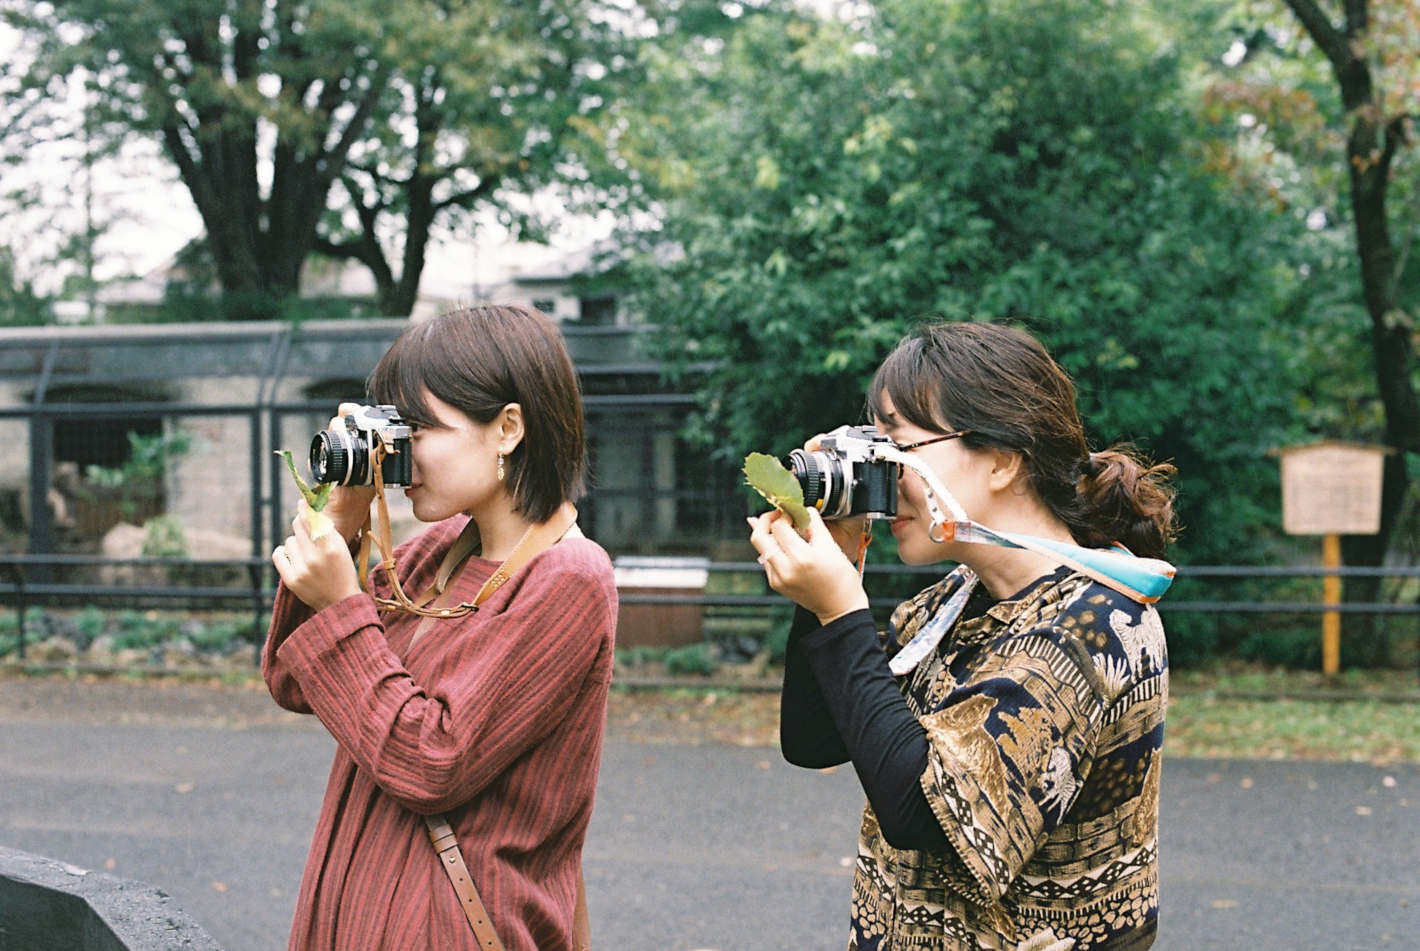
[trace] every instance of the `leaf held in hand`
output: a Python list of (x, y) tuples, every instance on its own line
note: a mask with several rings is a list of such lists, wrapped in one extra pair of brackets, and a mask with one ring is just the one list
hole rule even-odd
[(334, 483), (323, 483), (313, 490), (301, 477), (296, 469), (291, 452), (287, 450), (280, 450), (276, 453), (283, 458), (290, 473), (307, 505), (303, 514), (313, 539), (318, 539), (333, 529), (333, 521), (321, 511), (326, 505)]
[(796, 478), (773, 456), (761, 453), (752, 453), (746, 456), (743, 469), (748, 484), (771, 504), (791, 518), (796, 529), (802, 532), (810, 525), (810, 517), (803, 500), (802, 488)]

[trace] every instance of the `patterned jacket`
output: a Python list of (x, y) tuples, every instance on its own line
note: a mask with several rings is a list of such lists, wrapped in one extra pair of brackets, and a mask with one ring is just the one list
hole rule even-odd
[[(1169, 682), (1164, 634), (1157, 612), (1079, 575), (1060, 572), (1012, 601), (997, 602), (973, 618), (971, 603), (931, 654), (898, 681), (909, 705), (927, 730), (929, 751), (921, 787), (954, 849), (942, 852), (897, 851), (884, 841), (870, 807), (863, 816), (854, 888), (852, 949), (877, 951), (916, 949), (1134, 950), (1151, 946), (1157, 929), (1157, 828), (1162, 740)], [(976, 576), (963, 566), (896, 609), (885, 647), (891, 657)]]

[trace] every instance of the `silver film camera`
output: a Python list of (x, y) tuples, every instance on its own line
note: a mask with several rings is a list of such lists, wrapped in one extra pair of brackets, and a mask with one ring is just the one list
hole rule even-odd
[(379, 441), (383, 441), (387, 451), (380, 468), (384, 485), (390, 487), (407, 487), (411, 481), (411, 430), (393, 405), (363, 406), (341, 418), (341, 424), (317, 433), (311, 442), (309, 464), (312, 476), (317, 483), (333, 483), (343, 486), (373, 486), (374, 450)]
[(893, 447), (892, 441), (871, 426), (843, 427), (821, 439), (817, 450), (793, 450), (784, 464), (800, 483), (806, 506), (817, 507), (825, 520), (861, 515), (871, 519), (892, 519), (896, 514), (900, 463), (878, 457), (878, 450)]

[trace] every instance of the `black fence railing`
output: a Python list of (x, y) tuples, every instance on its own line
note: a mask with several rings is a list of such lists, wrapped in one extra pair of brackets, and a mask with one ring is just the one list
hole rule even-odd
[[(0, 554), (0, 606), (18, 614), (18, 656), (24, 658), (28, 608), (39, 606), (73, 609), (89, 607), (185, 608), (191, 610), (250, 609), (256, 630), (263, 628), (275, 594), (274, 575), (266, 558), (199, 560), (174, 558), (114, 559), (91, 555), (46, 555)], [(624, 584), (618, 592), (621, 605), (653, 605), (769, 610), (786, 602), (763, 585), (763, 569), (755, 562), (696, 561), (697, 567), (709, 575), (736, 575), (746, 579), (733, 587), (755, 587), (757, 591), (724, 591), (725, 584), (707, 582), (703, 587)], [(1350, 615), (1420, 615), (1420, 602), (1366, 602), (1194, 600), (1165, 600), (1161, 605), (1170, 615), (1191, 613), (1316, 614), (1330, 611)], [(1332, 575), (1344, 578), (1420, 578), (1420, 566), (1326, 568), (1317, 566), (1185, 566), (1179, 568), (1178, 579), (1317, 578)], [(61, 569), (94, 569), (159, 573), (175, 579), (220, 570), (245, 577), (245, 583), (212, 584), (208, 583), (71, 580), (53, 580)], [(866, 571), (871, 576), (940, 576), (942, 568), (871, 564)], [(685, 558), (638, 557), (635, 562), (638, 569), (684, 568)], [(869, 604), (876, 609), (892, 608), (901, 599), (894, 597), (874, 597)]]

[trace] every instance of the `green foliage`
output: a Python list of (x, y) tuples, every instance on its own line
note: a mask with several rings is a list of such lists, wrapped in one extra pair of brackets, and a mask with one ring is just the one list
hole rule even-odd
[(147, 649), (179, 637), (180, 625), (176, 619), (151, 612), (147, 613), (128, 610), (120, 612), (117, 619), (117, 626), (113, 645), (115, 649)]
[(175, 516), (163, 515), (147, 520), (143, 526), (144, 535), (141, 552), (144, 557), (170, 558), (186, 558), (188, 553), (186, 537), (181, 520)]
[(13, 252), (7, 247), (0, 246), (0, 327), (38, 325), (49, 323), (52, 316), (50, 300), (37, 291), (32, 282), (20, 274)]
[(1178, 465), (1185, 536), (1177, 557), (1184, 561), (1245, 560), (1276, 526), (1277, 464), (1264, 455), (1292, 424), (1293, 366), (1276, 323), (1301, 282), (1282, 262), (1296, 223), (1243, 199), (1205, 164), (1181, 66), (1148, 9), (1090, 0), (1019, 0), (989, 5), (933, 0), (884, 0), (859, 24), (820, 20), (774, 8), (749, 17), (721, 46), (674, 34), (643, 58), (650, 78), (645, 97), (622, 119), (620, 148), (664, 213), (628, 277), (641, 309), (663, 329), (663, 353), (702, 396), (689, 428), (731, 463), (750, 450), (785, 452), (811, 434), (862, 418), (864, 387), (881, 358), (917, 320), (1014, 320), (1041, 337), (1075, 378), (1094, 445), (1128, 441)]
[(128, 457), (121, 465), (114, 467), (91, 465), (85, 471), (85, 479), (94, 486), (117, 489), (139, 486), (149, 486), (163, 478), (169, 460), (188, 451), (191, 446), (191, 438), (183, 433), (164, 433), (146, 436), (131, 431), (126, 434), (130, 449)]
[(576, 153), (599, 148), (585, 133), (617, 71), (615, 23), (627, 18), (622, 5), (594, 0), (550, 0), (520, 5), (495, 0), (380, 2), (373, 0), (283, 0), (237, 5), (209, 0), (74, 0), (59, 5), (32, 0), (9, 0), (2, 13), (19, 47), (0, 67), (0, 161), (18, 164), (35, 144), (74, 134), (57, 104), (70, 81), (86, 83), (85, 154), (111, 152), (130, 139), (160, 147), (187, 189), (205, 226), (211, 269), (194, 268), (178, 296), (201, 301), (214, 277), (224, 292), (212, 314), (233, 319), (311, 314), (309, 307), (287, 304), (298, 289), (302, 266), (314, 253), (367, 266), (377, 286), (377, 310), (406, 315), (413, 304), (429, 245), (447, 229), (474, 230), (492, 213), (511, 229), (535, 236), (547, 226), (523, 199), (549, 183), (583, 186), (588, 176)]
[(708, 676), (714, 673), (717, 666), (710, 653), (709, 646), (703, 643), (697, 643), (667, 650), (662, 658), (668, 674), (675, 676)]
[(106, 627), (106, 616), (102, 610), (91, 605), (84, 608), (74, 617), (73, 624), (83, 643), (88, 644), (105, 633)]
[(748, 484), (767, 501), (790, 517), (795, 527), (801, 531), (807, 530), (810, 524), (810, 516), (804, 504), (802, 486), (777, 458), (763, 453), (751, 453), (746, 456), (743, 469)]

